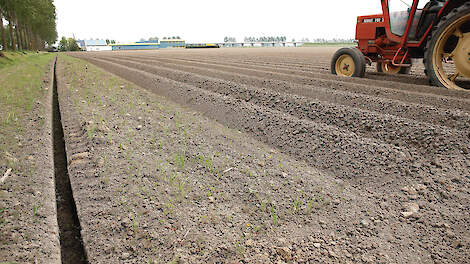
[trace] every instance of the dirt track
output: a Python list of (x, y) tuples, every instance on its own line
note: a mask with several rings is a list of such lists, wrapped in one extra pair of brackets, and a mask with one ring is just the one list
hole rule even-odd
[[(370, 67), (365, 79), (345, 79), (329, 74), (329, 61), (335, 49), (321, 48), (276, 49), (173, 50), (152, 52), (78, 53), (72, 55), (91, 62), (150, 91), (202, 112), (206, 116), (233, 129), (240, 130), (298, 160), (302, 161), (335, 179), (345, 183), (350, 192), (332, 208), (338, 212), (325, 212), (321, 226), (323, 234), (330, 232), (343, 244), (356, 250), (369, 252), (378, 260), (386, 262), (428, 262), (459, 263), (470, 262), (470, 199), (470, 93), (450, 91), (426, 85), (427, 80), (422, 74), (422, 65), (415, 66), (410, 76), (390, 76), (376, 73)], [(345, 260), (332, 251), (330, 259)], [(368, 257), (348, 260), (368, 262)], [(364, 219), (358, 223), (349, 223), (358, 217)]]

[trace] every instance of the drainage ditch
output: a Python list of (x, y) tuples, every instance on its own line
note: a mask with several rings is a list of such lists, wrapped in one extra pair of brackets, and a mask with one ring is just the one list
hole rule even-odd
[(63, 129), (62, 124), (58, 98), (56, 74), (56, 61), (54, 62), (53, 87), (53, 129), (52, 133), (53, 137), (54, 163), (57, 215), (59, 229), (61, 252), (61, 259), (63, 264), (75, 263), (88, 264), (87, 257), (83, 245), (81, 234), (81, 229), (77, 214), (76, 207), (69, 179)]

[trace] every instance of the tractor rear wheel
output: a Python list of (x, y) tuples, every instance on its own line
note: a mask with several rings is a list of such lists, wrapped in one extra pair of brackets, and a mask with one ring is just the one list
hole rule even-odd
[(342, 48), (335, 53), (332, 59), (331, 64), (331, 70), (332, 74), (335, 74), (339, 76), (354, 77), (364, 77), (365, 73), (366, 65), (365, 58), (361, 51), (356, 48)]
[(427, 75), (430, 79), (431, 84), (451, 89), (456, 89), (461, 90), (465, 88), (470, 88), (470, 3), (467, 3), (455, 9), (440, 21), (427, 43), (425, 51), (424, 60)]
[(409, 67), (405, 67), (395, 66), (390, 62), (377, 62), (377, 72), (385, 73), (390, 74), (409, 74), (411, 70), (411, 66)]

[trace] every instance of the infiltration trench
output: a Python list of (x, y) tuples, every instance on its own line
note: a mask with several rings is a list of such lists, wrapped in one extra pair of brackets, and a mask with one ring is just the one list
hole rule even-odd
[(54, 165), (57, 217), (59, 228), (60, 243), (61, 249), (61, 260), (63, 264), (81, 263), (85, 264), (88, 263), (86, 254), (83, 245), (81, 234), (81, 229), (74, 200), (70, 182), (67, 165), (67, 158), (64, 139), (64, 134), (61, 119), (58, 97), (56, 72), (57, 58), (54, 63), (53, 82), (53, 114), (53, 129), (52, 133), (53, 137)]

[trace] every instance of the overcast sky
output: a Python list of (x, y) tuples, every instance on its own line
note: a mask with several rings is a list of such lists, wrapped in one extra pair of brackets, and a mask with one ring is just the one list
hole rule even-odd
[(236, 37), (238, 41), (242, 41), (244, 36), (277, 36), (286, 35), (290, 41), (293, 37), (298, 40), (305, 37), (312, 39), (317, 38), (354, 38), (356, 16), (381, 13), (380, 0), (363, 0), (359, 1), (343, 0), (226, 0), (86, 0), (73, 1), (67, 0), (55, 0), (58, 18), (58, 31), (59, 37), (66, 36), (71, 38), (74, 34), (77, 39), (102, 38), (114, 39), (120, 42), (131, 42), (150, 37), (180, 36), (188, 42), (222, 42), (225, 35)]

